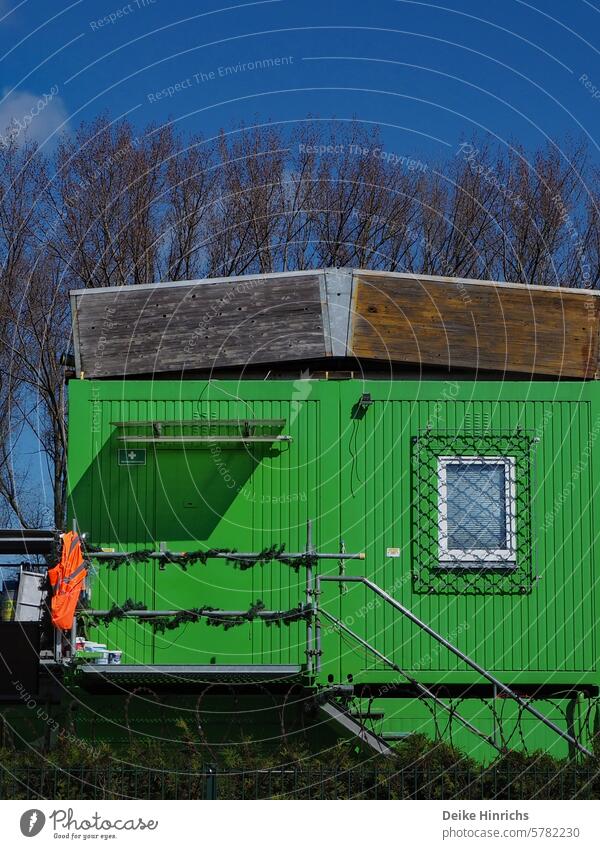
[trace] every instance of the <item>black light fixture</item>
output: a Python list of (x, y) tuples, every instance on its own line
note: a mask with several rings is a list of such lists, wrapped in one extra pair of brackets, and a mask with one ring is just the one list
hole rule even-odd
[(60, 355), (59, 360), (59, 364), (67, 368), (75, 368), (75, 358), (73, 354), (69, 352), (65, 352)]
[(370, 406), (374, 403), (370, 393), (362, 393), (352, 409), (352, 419), (362, 419)]

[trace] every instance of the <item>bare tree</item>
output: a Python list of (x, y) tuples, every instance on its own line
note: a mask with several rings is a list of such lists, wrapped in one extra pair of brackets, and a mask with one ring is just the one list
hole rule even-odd
[(81, 127), (74, 137), (64, 140), (57, 153), (55, 164), (56, 175), (51, 187), (50, 197), (55, 223), (52, 247), (74, 285), (89, 287), (146, 283), (155, 281), (160, 246), (159, 239), (164, 227), (165, 207), (164, 199), (166, 167), (173, 150), (173, 136), (168, 129), (148, 129), (141, 140), (136, 137), (132, 125), (122, 121), (112, 126), (105, 117)]
[(45, 458), (54, 494), (54, 520), (56, 528), (64, 525), (66, 509), (66, 388), (61, 355), (67, 352), (69, 336), (69, 319), (68, 300), (60, 264), (54, 255), (45, 253), (39, 257), (28, 278), (26, 295), (16, 307), (11, 317), (14, 328), (14, 350), (18, 365), (18, 378), (21, 390), (13, 400), (13, 411), (18, 421), (24, 423), (36, 437)]
[(192, 138), (187, 146), (180, 147), (176, 142), (167, 162), (165, 196), (162, 200), (165, 209), (163, 225), (161, 229), (161, 239), (165, 246), (163, 253), (165, 257), (164, 268), (161, 264), (160, 278), (164, 280), (194, 279), (205, 272), (205, 244), (213, 218), (215, 201), (218, 195), (218, 183), (219, 177), (213, 149), (204, 145), (200, 138)]
[(278, 268), (279, 236), (283, 211), (282, 188), (285, 182), (285, 166), (286, 152), (281, 135), (270, 128), (246, 131), (230, 139), (222, 134), (218, 144), (219, 161), (219, 197), (213, 208), (209, 225), (211, 234), (208, 242), (209, 266), (210, 276), (226, 276), (251, 272), (268, 273)]
[(30, 411), (35, 404), (31, 383), (28, 379), (23, 350), (19, 338), (24, 329), (19, 315), (22, 308), (33, 301), (28, 289), (28, 279), (43, 241), (44, 209), (43, 201), (47, 180), (45, 164), (33, 145), (18, 146), (14, 140), (0, 147), (0, 440), (0, 497), (5, 515), (12, 516), (23, 526), (31, 526), (39, 520), (41, 498), (35, 505), (32, 501), (25, 469), (16, 462), (15, 453), (28, 426), (26, 411)]
[(65, 521), (66, 390), (60, 358), (69, 345), (68, 289), (340, 266), (553, 285), (600, 286), (599, 174), (588, 168), (584, 147), (568, 144), (561, 152), (551, 145), (530, 155), (516, 146), (504, 151), (486, 140), (463, 142), (446, 163), (436, 164), (387, 151), (378, 133), (356, 122), (342, 123), (308, 120), (290, 134), (267, 124), (222, 135), (214, 142), (178, 136), (170, 127), (150, 127), (137, 134), (131, 123), (102, 117), (64, 138), (50, 164), (32, 147), (10, 143), (0, 149), (0, 510), (23, 525), (37, 520), (23, 469), (12, 460), (22, 432), (36, 434), (54, 490), (54, 521), (58, 527)]
[(586, 213), (581, 176), (585, 169), (584, 151), (580, 148), (567, 148), (567, 154), (550, 146), (536, 152), (530, 162), (523, 149), (516, 148), (509, 153), (506, 164), (500, 162), (498, 169), (500, 175), (506, 174), (505, 181), (510, 184), (517, 202), (505, 192), (500, 194), (497, 216), (502, 236), (501, 249), (495, 267), (500, 278), (514, 282), (547, 285), (557, 285), (565, 282), (569, 285), (577, 285), (577, 280), (565, 281), (566, 269), (573, 271), (574, 243), (571, 233), (586, 225), (581, 223), (580, 215)]

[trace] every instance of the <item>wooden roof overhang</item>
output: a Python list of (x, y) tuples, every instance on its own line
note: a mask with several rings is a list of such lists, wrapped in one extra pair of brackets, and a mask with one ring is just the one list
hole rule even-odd
[(232, 367), (243, 369), (255, 364), (344, 358), (455, 369), (590, 379), (598, 377), (600, 305), (600, 292), (574, 288), (527, 286), (507, 283), (348, 269), (332, 269), (99, 289), (77, 290), (71, 293), (77, 374), (95, 378), (192, 372)]

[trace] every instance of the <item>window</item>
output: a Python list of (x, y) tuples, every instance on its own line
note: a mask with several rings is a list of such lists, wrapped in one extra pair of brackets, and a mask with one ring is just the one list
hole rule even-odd
[(497, 431), (489, 429), (475, 432), (422, 430), (413, 436), (411, 457), (412, 531), (412, 570), (414, 592), (422, 593), (475, 594), (524, 594), (532, 591), (536, 585), (534, 575), (533, 505), (532, 490), (537, 440), (536, 435), (525, 430)]
[(516, 508), (515, 459), (510, 457), (488, 456), (440, 456), (438, 460), (438, 517), (439, 565), (443, 568), (461, 567), (466, 568), (516, 567)]

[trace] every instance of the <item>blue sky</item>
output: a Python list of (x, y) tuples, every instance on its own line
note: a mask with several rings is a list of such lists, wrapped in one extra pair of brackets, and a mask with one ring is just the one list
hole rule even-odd
[[(587, 136), (597, 158), (599, 153), (595, 132), (600, 116), (600, 3), (587, 0), (483, 3), (466, 0), (446, 0), (445, 4), (388, 0), (332, 2), (273, 0), (235, 4), (226, 0), (192, 3), (181, 0), (146, 0), (62, 3), (37, 0), (0, 0), (0, 124), (25, 117), (44, 94), (48, 102), (30, 123), (28, 133), (51, 147), (57, 130), (71, 128), (105, 110), (113, 116), (127, 114), (140, 126), (172, 120), (181, 128), (209, 136), (243, 122), (300, 122), (310, 115), (348, 119), (353, 117), (383, 125), (386, 146), (400, 155), (416, 154), (436, 160), (453, 154), (459, 138), (487, 131), (503, 142), (519, 141), (531, 149), (549, 138), (560, 143), (566, 135)], [(243, 68), (258, 60), (276, 60), (266, 68)]]

